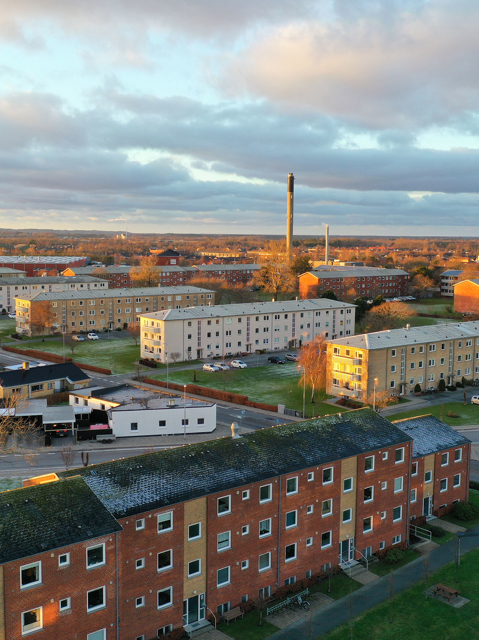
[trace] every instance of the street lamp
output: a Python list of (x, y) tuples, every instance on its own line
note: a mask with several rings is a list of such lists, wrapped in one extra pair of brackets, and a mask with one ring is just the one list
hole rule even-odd
[(376, 411), (376, 386), (378, 382), (378, 378), (374, 378), (374, 385), (373, 402), (373, 410)]
[(187, 385), (185, 383), (184, 386), (184, 421), (183, 419), (184, 425), (184, 440), (186, 440), (186, 389)]

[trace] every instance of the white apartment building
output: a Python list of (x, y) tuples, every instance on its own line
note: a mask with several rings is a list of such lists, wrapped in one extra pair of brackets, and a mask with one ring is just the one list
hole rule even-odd
[(39, 277), (5, 278), (0, 279), (0, 313), (4, 309), (8, 312), (15, 311), (15, 299), (19, 297), (36, 295), (40, 293), (55, 293), (67, 291), (77, 291), (104, 290), (108, 289), (108, 282), (100, 278), (89, 276), (77, 276), (73, 277), (55, 276), (37, 276)]
[(168, 310), (141, 315), (141, 355), (164, 363), (174, 353), (180, 353), (179, 361), (253, 352), (264, 349), (270, 351), (296, 348), (320, 335), (333, 339), (353, 335), (355, 331), (355, 305), (327, 299), (315, 299), (224, 305)]

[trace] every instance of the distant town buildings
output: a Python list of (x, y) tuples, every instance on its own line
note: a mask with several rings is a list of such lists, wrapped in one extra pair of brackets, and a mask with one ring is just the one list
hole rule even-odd
[(0, 257), (0, 267), (5, 267), (21, 271), (28, 277), (33, 277), (41, 275), (60, 275), (60, 273), (69, 267), (76, 267), (85, 266), (90, 259), (86, 257), (60, 256), (45, 256), (41, 255), (35, 256), (26, 255), (8, 256), (4, 255)]
[(380, 294), (386, 297), (406, 296), (409, 292), (409, 274), (401, 269), (391, 269), (367, 267), (349, 267), (347, 268), (315, 269), (300, 275), (299, 280), (300, 295), (301, 299), (320, 297), (325, 291), (332, 290), (340, 300), (344, 295), (349, 295), (373, 298)]
[(355, 330), (355, 305), (324, 299), (220, 305), (202, 308), (176, 309), (141, 314), (141, 355), (164, 363), (169, 354), (176, 352), (180, 354), (179, 360), (186, 360), (255, 352), (264, 349), (270, 351), (296, 348), (310, 341), (317, 335), (333, 338), (352, 335)]

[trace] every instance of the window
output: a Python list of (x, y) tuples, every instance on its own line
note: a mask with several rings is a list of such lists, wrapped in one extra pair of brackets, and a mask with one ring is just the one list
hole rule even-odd
[(136, 521), (136, 530), (141, 530), (145, 529), (145, 519), (143, 518)]
[(403, 478), (402, 476), (398, 478), (395, 478), (394, 483), (394, 493), (397, 493), (402, 491), (403, 489)]
[(29, 611), (21, 613), (22, 621), (22, 634), (25, 634), (29, 632), (34, 630), (43, 628), (43, 615), (42, 607), (38, 607)]
[(367, 456), (365, 459), (365, 472), (370, 472), (374, 470), (374, 456)]
[(445, 479), (441, 479), (440, 482), (440, 492), (443, 492), (447, 491), (448, 486), (448, 482), (447, 478)]
[(248, 490), (244, 490), (242, 493), (242, 500), (246, 500), (250, 498), (250, 491)]
[(272, 484), (268, 484), (260, 487), (260, 503), (268, 502), (272, 500)]
[(258, 560), (259, 572), (261, 572), (267, 570), (271, 568), (271, 552), (266, 552), (268, 553), (260, 554)]
[(243, 525), (242, 528), (242, 535), (246, 535), (249, 534), (249, 525)]
[(333, 482), (333, 468), (332, 467), (323, 469), (322, 476), (322, 481), (323, 485), (329, 484)]
[(259, 522), (259, 536), (260, 538), (265, 537), (271, 535), (272, 530), (271, 521), (272, 523), (271, 518), (269, 518)]
[(160, 609), (173, 605), (173, 587), (168, 587), (168, 588), (158, 591), (157, 602), (157, 608)]
[(353, 489), (353, 477), (344, 479), (343, 484), (343, 491), (344, 493), (351, 492)]
[(196, 540), (201, 538), (201, 523), (195, 523), (188, 526), (188, 539), (189, 541)]
[(372, 531), (372, 517), (368, 517), (363, 519), (363, 533), (369, 532)]
[(404, 447), (402, 447), (395, 450), (395, 463), (398, 464), (404, 462)]
[(382, 453), (382, 460), (384, 461), (388, 460), (388, 452), (386, 451)]
[(329, 499), (322, 502), (322, 507), (321, 514), (322, 512), (322, 517), (326, 517), (332, 515), (332, 499)]
[(249, 561), (248, 559), (241, 561), (241, 570), (244, 570), (249, 568)]
[(20, 578), (21, 588), (31, 587), (37, 585), (41, 584), (42, 580), (41, 569), (41, 562), (37, 562), (31, 564), (22, 566), (20, 569)]
[(297, 555), (297, 547), (296, 543), (292, 543), (294, 544), (290, 544), (285, 547), (285, 562), (289, 562), (296, 559)]
[(59, 555), (58, 559), (58, 563), (59, 567), (65, 567), (70, 565), (70, 553), (65, 553), (67, 554), (63, 554)]
[(461, 478), (460, 474), (455, 474), (453, 480), (453, 487), (455, 488), (460, 486), (461, 484)]
[(393, 522), (397, 522), (401, 520), (402, 520), (402, 506), (398, 506), (393, 509)]
[(88, 569), (99, 566), (104, 565), (106, 561), (105, 558), (105, 544), (103, 544), (88, 548), (87, 548), (86, 552), (87, 560), (87, 567)]
[(173, 553), (172, 549), (161, 552), (157, 555), (157, 566), (158, 572), (164, 571), (173, 568)]
[(392, 365), (391, 368), (391, 373), (395, 373), (396, 371), (396, 365)]
[(231, 496), (227, 495), (229, 496), (224, 496), (220, 498), (218, 498), (218, 504), (217, 508), (218, 512), (218, 515), (223, 515), (227, 514), (231, 512)]
[(159, 420), (159, 427), (166, 427), (166, 420)]
[(396, 356), (396, 349), (392, 349), (391, 352), (391, 356), (394, 357)]
[(425, 483), (430, 483), (432, 480), (432, 470), (431, 472), (430, 470), (425, 472)]
[(364, 501), (365, 503), (373, 501), (374, 497), (374, 488), (375, 487), (371, 486), (370, 487), (366, 487), (364, 490)]
[(306, 540), (306, 546), (308, 547), (313, 545), (313, 539), (312, 537), (308, 537)]
[(456, 451), (455, 449), (454, 460), (456, 462), (462, 461), (462, 449), (457, 449)]
[(347, 523), (352, 521), (352, 508), (349, 508), (343, 511), (342, 520), (343, 524)]
[(145, 559), (143, 558), (141, 558), (136, 560), (136, 570), (141, 569), (145, 567)]
[(298, 492), (298, 477), (295, 477), (287, 479), (286, 488), (286, 495), (290, 495), (294, 494)]
[(321, 548), (323, 549), (332, 546), (332, 531), (328, 531), (321, 534)]
[(308, 505), (307, 508), (307, 513), (308, 515), (313, 513), (314, 509), (314, 506), (312, 505)]
[(293, 527), (297, 525), (297, 511), (295, 510), (290, 512), (286, 513), (286, 527), (287, 529)]
[(140, 608), (144, 606), (145, 606), (145, 596), (141, 596), (136, 598), (135, 603), (136, 608)]
[(193, 577), (201, 574), (201, 559), (196, 559), (194, 560), (189, 562), (188, 565), (188, 578)]
[(447, 452), (441, 454), (441, 466), (447, 466), (449, 462), (449, 453)]
[(383, 550), (385, 547), (385, 541), (381, 541), (380, 544), (380, 550)]
[(385, 520), (386, 518), (386, 511), (382, 511), (381, 514), (381, 520)]
[(411, 475), (413, 476), (417, 476), (418, 474), (418, 464), (417, 462), (413, 462), (411, 466)]
[(314, 481), (314, 472), (309, 472), (307, 478), (308, 482)]
[(413, 503), (417, 501), (417, 489), (412, 489), (411, 491), (410, 498), (410, 502)]
[(60, 612), (70, 610), (71, 608), (71, 599), (69, 596), (68, 598), (62, 599), (59, 602), (59, 610)]
[(102, 608), (106, 606), (106, 600), (105, 587), (101, 587), (87, 592), (87, 612), (95, 611)]
[(401, 536), (400, 534), (393, 537), (392, 542), (393, 545), (398, 544), (401, 542)]
[(158, 515), (158, 533), (162, 533), (173, 530), (173, 512), (166, 512)]
[(218, 534), (217, 539), (217, 549), (218, 551), (222, 551), (230, 548), (231, 546), (231, 533), (232, 532), (229, 531)]

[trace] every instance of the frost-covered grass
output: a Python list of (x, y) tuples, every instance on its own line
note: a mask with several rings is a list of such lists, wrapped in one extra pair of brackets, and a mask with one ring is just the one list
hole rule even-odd
[[(464, 405), (463, 402), (451, 402), (437, 405), (432, 405), (426, 409), (407, 411), (401, 413), (393, 414), (386, 416), (388, 420), (393, 421), (414, 417), (420, 415), (431, 414), (438, 418), (450, 426), (458, 426), (479, 424), (479, 405)], [(449, 411), (459, 416), (456, 418), (448, 416)]]
[[(71, 357), (75, 362), (88, 364), (109, 369), (116, 373), (136, 372), (134, 363), (140, 358), (140, 345), (136, 346), (132, 338), (113, 338), (111, 339), (101, 339), (94, 341), (87, 340), (75, 344), (73, 355), (69, 347), (65, 344), (65, 357)], [(35, 349), (63, 356), (63, 345), (61, 339), (43, 341), (39, 340), (15, 344), (19, 349)]]
[[(285, 404), (287, 408), (302, 410), (303, 402), (303, 386), (298, 384), (300, 377), (295, 363), (287, 363), (283, 365), (271, 365), (213, 373), (201, 371), (188, 371), (170, 372), (169, 380), (181, 384), (190, 383), (221, 390), (246, 395), (252, 400), (269, 404)], [(306, 415), (309, 417), (313, 415), (324, 415), (344, 411), (344, 407), (338, 407), (320, 402), (326, 398), (316, 393), (315, 405), (311, 405), (311, 392), (306, 387)], [(153, 377), (166, 380), (166, 374), (162, 373)]]

